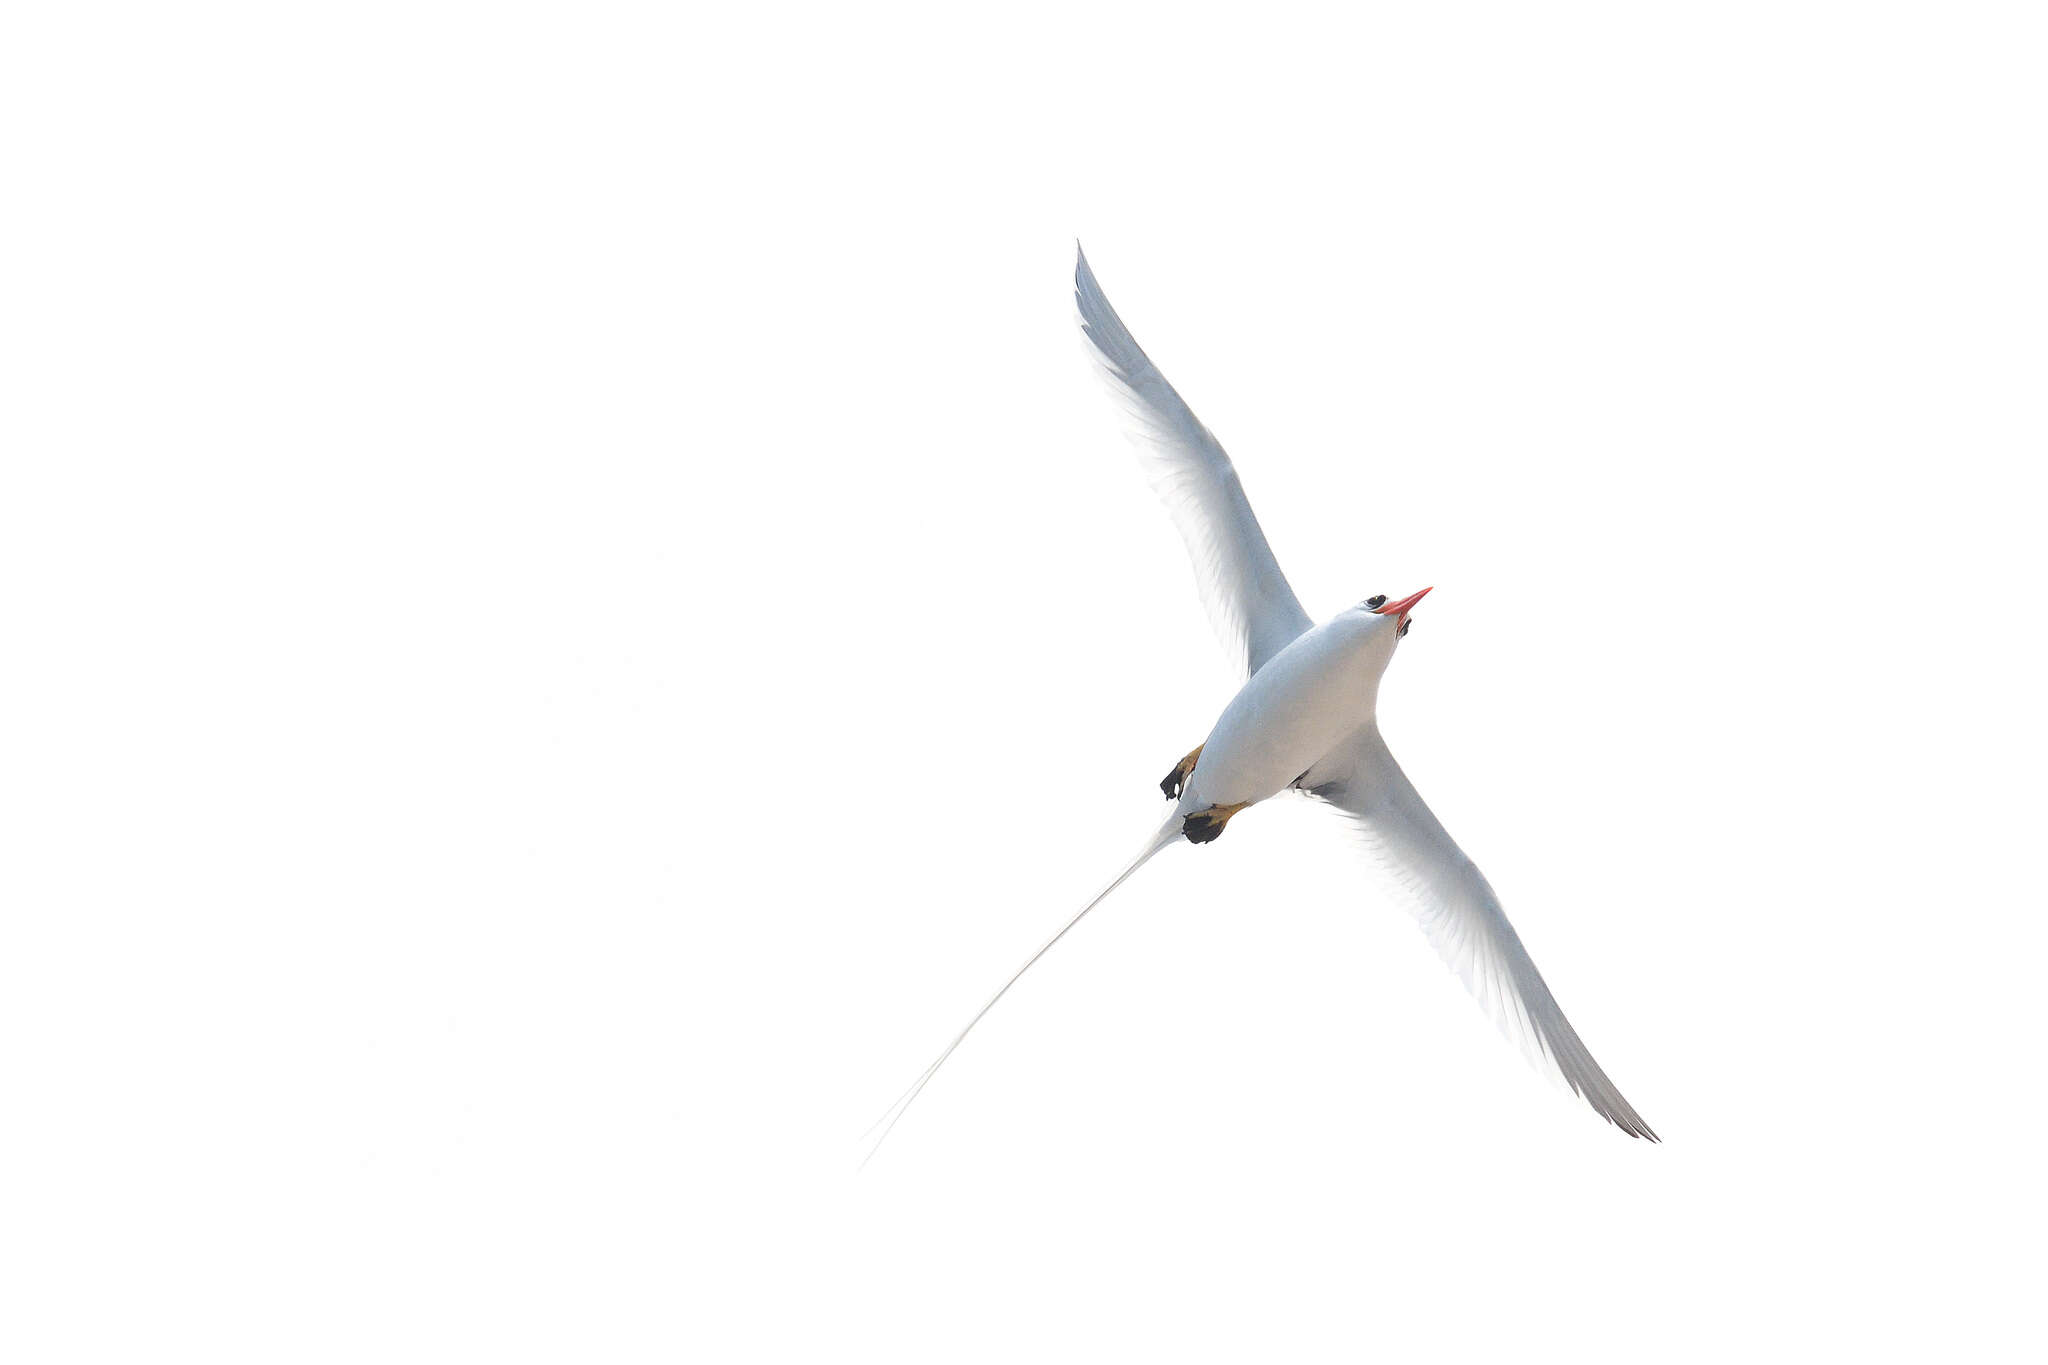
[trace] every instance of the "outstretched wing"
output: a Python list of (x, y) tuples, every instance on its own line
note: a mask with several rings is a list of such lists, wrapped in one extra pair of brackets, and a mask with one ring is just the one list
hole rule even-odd
[(1657, 1137), (1600, 1068), (1559, 1007), (1481, 872), (1452, 840), (1395, 761), (1374, 724), (1366, 727), (1338, 753), (1322, 761), (1309, 775), (1311, 793), (1343, 811), (1384, 872), (1391, 888), (1416, 916), (1432, 944), (1501, 1026), (1539, 1066), (1553, 1070), (1600, 1114), (1630, 1135), (1656, 1141)]
[(1149, 481), (1166, 506), (1187, 546), (1207, 612), (1222, 642), (1246, 677), (1312, 624), (1279, 567), (1227, 454), (1140, 348), (1108, 302), (1086, 260), (1077, 250), (1076, 299), (1083, 330), (1104, 377), (1130, 419), (1128, 433), (1138, 449)]

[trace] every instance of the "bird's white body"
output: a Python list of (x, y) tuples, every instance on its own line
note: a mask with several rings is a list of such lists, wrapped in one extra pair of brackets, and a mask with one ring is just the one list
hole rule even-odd
[(1203, 745), (1199, 762), (1188, 779), (1177, 809), (1184, 815), (1213, 807), (1257, 803), (1298, 784), (1306, 790), (1311, 770), (1374, 719), (1379, 682), (1392, 655), (1398, 629), (1396, 620), (1357, 606), (1343, 612), (1294, 639), (1262, 665), (1226, 706)]

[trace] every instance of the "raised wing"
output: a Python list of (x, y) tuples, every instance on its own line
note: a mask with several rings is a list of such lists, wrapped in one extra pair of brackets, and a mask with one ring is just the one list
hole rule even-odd
[(1601, 1115), (1632, 1136), (1659, 1140), (1600, 1068), (1559, 1007), (1481, 872), (1452, 840), (1395, 761), (1375, 725), (1368, 725), (1337, 755), (1323, 761), (1309, 775), (1311, 793), (1343, 811), (1384, 872), (1391, 888), (1414, 914), (1432, 944), (1504, 1030), (1538, 1066), (1554, 1071)]
[(1203, 601), (1217, 634), (1246, 677), (1312, 624), (1278, 565), (1227, 454), (1138, 345), (1106, 299), (1084, 256), (1077, 251), (1076, 297), (1082, 328), (1106, 381), (1130, 419), (1127, 432), (1138, 449), (1149, 482), (1165, 504), (1188, 549)]

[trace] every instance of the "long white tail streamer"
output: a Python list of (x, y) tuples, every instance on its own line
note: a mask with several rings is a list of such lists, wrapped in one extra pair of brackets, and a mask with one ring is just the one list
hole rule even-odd
[(1021, 966), (987, 1002), (909, 1088), (867, 1131), (880, 1127), (882, 1132), (860, 1165), (864, 1167), (880, 1149), (897, 1123), (929, 1082), (980, 1021), (1026, 972), (1085, 917), (1147, 862), (1181, 835), (1183, 815), (1176, 809), (1132, 862), (1077, 913)]

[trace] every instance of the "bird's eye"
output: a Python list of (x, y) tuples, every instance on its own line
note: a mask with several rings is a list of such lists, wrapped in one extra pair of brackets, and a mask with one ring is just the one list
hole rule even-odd
[(1397, 633), (1397, 638), (1404, 638), (1409, 631), (1413, 623), (1412, 620), (1404, 619), (1401, 624)]
[(1371, 597), (1367, 599), (1364, 605), (1370, 609), (1376, 610), (1384, 605), (1388, 599), (1386, 595), (1380, 594)]

